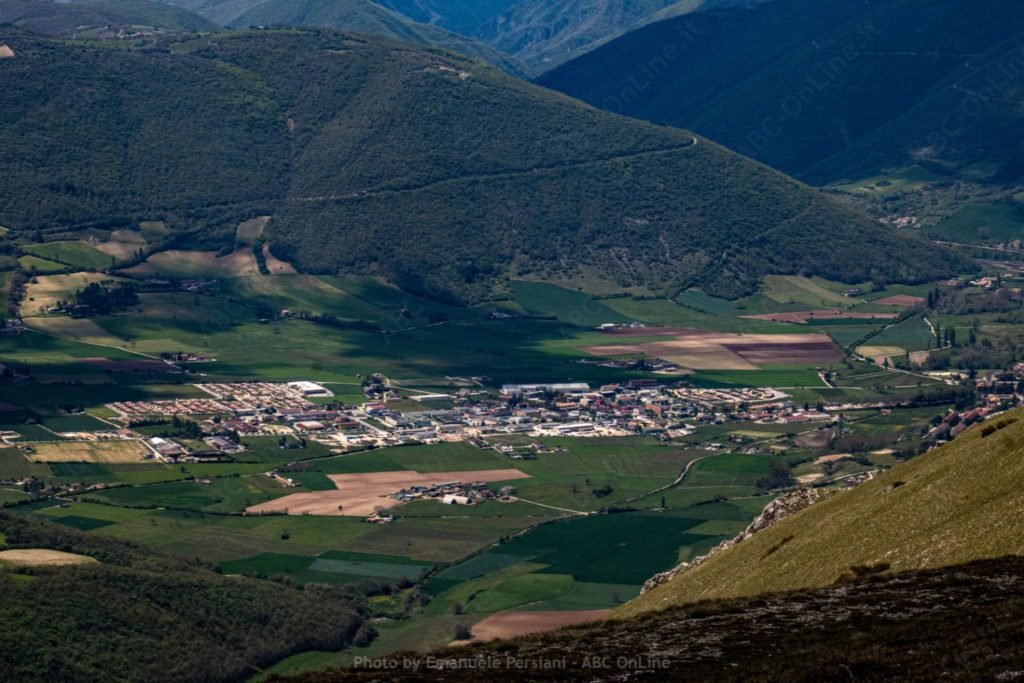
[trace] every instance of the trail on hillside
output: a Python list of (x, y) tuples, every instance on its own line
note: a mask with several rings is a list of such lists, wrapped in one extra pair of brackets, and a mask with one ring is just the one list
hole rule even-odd
[(424, 190), (448, 184), (466, 182), (507, 179), (527, 176), (532, 174), (595, 166), (610, 162), (641, 158), (673, 153), (694, 147), (699, 144), (699, 139), (694, 135), (688, 144), (627, 154), (614, 155), (577, 162), (540, 165), (516, 171), (509, 171), (448, 177), (410, 186), (397, 188), (377, 187), (344, 194), (292, 197), (288, 201), (313, 203), (320, 202), (341, 201), (387, 195), (396, 195)]

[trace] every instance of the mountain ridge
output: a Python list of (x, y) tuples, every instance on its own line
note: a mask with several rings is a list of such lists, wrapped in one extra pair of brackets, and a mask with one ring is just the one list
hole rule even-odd
[[(0, 140), (18, 153), (0, 163), (8, 182), (0, 196), (0, 223), (17, 230), (61, 230), (126, 216), (145, 221), (161, 215), (177, 228), (170, 239), (177, 248), (199, 243), (215, 250), (232, 239), (238, 220), (272, 214), (266, 234), (274, 254), (314, 273), (350, 272), (382, 276), (412, 292), (452, 301), (479, 301), (501, 295), (502, 281), (511, 276), (561, 276), (590, 265), (609, 280), (664, 291), (700, 285), (727, 297), (753, 291), (763, 274), (805, 272), (853, 282), (934, 279), (965, 267), (961, 260), (904, 232), (899, 234), (838, 205), (824, 195), (690, 133), (612, 116), (455, 55), (349, 34), (293, 30), (241, 32), (183, 40), (164, 51), (114, 50), (11, 37), (17, 56), (1, 74), (16, 104), (0, 119)], [(101, 75), (112, 72), (122, 74), (116, 90)]]
[[(926, 3), (922, 0), (876, 0), (825, 4), (804, 0), (774, 0), (748, 8), (707, 10), (648, 24), (542, 76), (538, 82), (612, 111), (696, 131), (785, 172), (818, 184), (872, 175), (888, 168), (924, 162), (939, 170), (969, 166), (978, 162), (998, 162), (1006, 179), (1019, 177), (1024, 150), (1004, 133), (1021, 122), (1012, 102), (1021, 88), (1017, 52), (1024, 12), (1019, 4), (998, 0), (985, 0), (982, 12), (956, 0)], [(972, 80), (981, 85), (1008, 69), (1013, 77), (1001, 76), (993, 97), (970, 97), (953, 86), (972, 75), (972, 65), (983, 68)], [(675, 50), (667, 65), (661, 52), (668, 45)]]

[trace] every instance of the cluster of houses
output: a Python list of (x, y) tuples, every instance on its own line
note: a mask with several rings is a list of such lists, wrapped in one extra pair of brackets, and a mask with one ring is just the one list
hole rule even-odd
[(983, 406), (963, 411), (951, 411), (927, 433), (926, 438), (931, 441), (936, 442), (948, 441), (953, 439), (971, 426), (982, 421), (990, 415), (999, 410), (999, 406), (995, 404), (990, 404)]
[[(474, 440), (486, 445), (483, 439), (493, 435), (596, 437), (642, 434), (667, 439), (689, 435), (697, 425), (741, 421), (794, 424), (833, 420), (835, 410), (868, 406), (800, 406), (778, 389), (697, 389), (650, 379), (634, 379), (593, 388), (585, 383), (549, 383), (505, 385), (497, 396), (462, 389), (453, 394), (422, 396), (422, 410), (408, 411), (409, 400), (398, 404), (390, 389), (379, 400), (364, 402), (360, 407), (313, 403), (308, 398), (329, 394), (325, 388), (310, 382), (205, 384), (198, 386), (211, 397), (175, 400), (109, 404), (127, 426), (166, 416), (189, 415), (198, 418), (211, 450), (228, 456), (240, 446), (223, 435), (310, 438), (336, 451), (358, 447)], [(170, 443), (149, 443), (158, 454), (172, 459), (183, 455)], [(519, 459), (536, 458), (537, 449), (510, 447), (509, 458)], [(432, 400), (445, 398), (445, 408), (430, 409)]]
[(477, 482), (465, 483), (456, 481), (431, 485), (415, 485), (397, 492), (392, 497), (399, 501), (406, 502), (418, 499), (434, 499), (448, 505), (472, 505), (490, 501), (511, 502), (516, 492), (515, 488), (510, 486), (504, 486), (496, 492), (489, 488), (485, 482)]

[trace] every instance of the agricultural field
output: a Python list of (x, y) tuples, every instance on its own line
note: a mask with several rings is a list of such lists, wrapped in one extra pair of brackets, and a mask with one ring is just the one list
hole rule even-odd
[[(602, 356), (643, 356), (663, 359), (692, 370), (756, 370), (765, 365), (794, 365), (801, 363), (805, 366), (823, 365), (841, 360), (841, 354), (827, 336), (818, 334), (726, 334), (676, 328), (640, 328), (624, 330), (614, 330), (609, 335), (619, 342), (581, 348), (586, 352)], [(670, 338), (665, 341), (631, 343), (631, 337), (656, 335)]]
[(60, 241), (33, 245), (28, 245), (22, 248), (23, 251), (38, 258), (76, 268), (93, 269), (102, 269), (112, 267), (112, 258), (84, 241)]
[(35, 567), (47, 567), (92, 564), (98, 562), (93, 558), (76, 554), (47, 549), (13, 549), (0, 551), (0, 565), (9, 565), (16, 568)]
[(525, 311), (531, 315), (546, 316), (559, 319), (565, 322), (583, 327), (596, 327), (605, 323), (625, 323), (632, 322), (628, 317), (609, 308), (601, 302), (580, 291), (575, 291), (554, 285), (542, 283), (521, 281), (513, 281), (510, 285), (515, 302)]
[(870, 197), (886, 197), (920, 190), (930, 183), (941, 180), (945, 177), (920, 166), (914, 165), (895, 172), (863, 179), (850, 183), (831, 186), (843, 192)]
[(80, 272), (66, 275), (42, 275), (35, 278), (28, 284), (25, 299), (22, 303), (21, 312), (22, 317), (44, 314), (59, 301), (65, 301), (72, 297), (74, 293), (92, 283), (115, 282), (120, 279), (103, 273)]
[[(319, 404), (362, 404), (361, 380), (382, 372), (394, 388), (388, 408), (405, 416), (492, 400), (503, 383), (586, 382), (593, 386), (645, 378), (709, 388), (777, 387), (795, 402), (880, 400), (942, 390), (944, 383), (843, 357), (847, 345), (867, 346), (872, 355), (927, 349), (931, 332), (920, 313), (895, 322), (906, 309), (918, 307), (929, 287), (859, 287), (863, 295), (844, 296), (850, 285), (794, 276), (767, 278), (759, 292), (732, 302), (692, 289), (671, 299), (640, 291), (589, 290), (538, 282), (512, 281), (509, 300), (463, 308), (418, 297), (372, 277), (299, 274), (264, 252), (271, 275), (263, 274), (250, 246), (262, 239), (264, 221), (238, 225), (235, 252), (164, 251), (116, 276), (95, 273), (37, 274), (22, 305), (29, 331), (0, 337), (0, 363), (31, 370), (31, 380), (16, 385), (1, 378), (0, 428), (15, 433), (14, 446), (0, 449), (0, 478), (76, 488), (59, 503), (11, 487), (0, 489), (0, 503), (80, 531), (126, 539), (155, 550), (217, 563), (223, 572), (307, 583), (389, 587), (370, 601), (381, 635), (363, 654), (445, 645), (457, 623), (472, 628), (479, 639), (592, 617), (632, 599), (649, 576), (695, 558), (744, 529), (774, 494), (764, 487), (776, 460), (787, 463), (798, 480), (811, 483), (888, 466), (919, 445), (921, 430), (948, 405), (894, 412), (868, 411), (849, 415), (843, 428), (784, 424), (688, 424), (687, 436), (570, 437), (488, 436), (485, 441), (373, 448), (340, 454), (312, 439), (299, 449), (299, 437), (249, 436), (233, 462), (170, 462), (142, 458), (150, 451), (139, 441), (84, 441), (59, 435), (110, 429), (116, 416), (106, 403), (204, 396), (192, 383), (254, 380), (322, 382), (335, 396), (312, 399)], [(140, 291), (137, 303), (108, 315), (74, 319), (46, 313), (49, 307), (92, 282), (152, 277), (217, 279), (207, 291)], [(491, 490), (513, 486), (512, 500), (459, 507), (424, 498), (402, 503), (391, 496), (400, 488), (451, 481), (486, 481)], [(166, 226), (151, 224), (97, 244), (105, 258), (126, 258), (166, 237)], [(267, 672), (284, 673), (351, 661), (352, 653), (310, 652), (289, 658)], [(643, 356), (678, 363), (684, 371), (672, 376), (600, 363)], [(453, 394), (461, 386), (471, 394), (428, 404), (411, 400), (417, 392)], [(173, 373), (160, 354), (201, 354)], [(512, 444), (537, 448), (530, 458), (516, 459), (494, 447)], [(383, 507), (394, 521), (373, 525), (363, 519)], [(137, 426), (145, 438), (162, 434), (167, 424)], [(609, 332), (595, 329), (608, 322), (646, 325)], [(957, 317), (941, 317), (941, 324), (968, 330)], [(267, 475), (278, 468), (295, 486)]]
[(142, 462), (146, 456), (152, 454), (141, 442), (133, 440), (112, 440), (108, 441), (76, 441), (32, 442), (24, 445), (32, 448), (31, 452), (26, 450), (26, 457), (34, 463), (85, 463), (118, 464)]
[(160, 252), (151, 256), (143, 263), (125, 270), (124, 274), (135, 277), (214, 278), (246, 276), (259, 274), (259, 267), (251, 248), (240, 248), (232, 253), (219, 257), (215, 252), (174, 250)]
[(43, 274), (58, 272), (66, 270), (69, 266), (35, 256), (27, 255), (19, 257), (18, 262), (23, 269)]
[(1004, 242), (1019, 239), (1024, 232), (1024, 211), (1020, 205), (1013, 202), (998, 202), (965, 206), (933, 227), (927, 229), (928, 234), (934, 238), (971, 244), (982, 243)]

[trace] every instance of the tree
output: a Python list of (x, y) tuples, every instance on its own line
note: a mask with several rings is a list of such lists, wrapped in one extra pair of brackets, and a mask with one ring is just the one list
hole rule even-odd
[(458, 624), (454, 626), (453, 635), (453, 639), (459, 641), (470, 640), (472, 636), (470, 628), (464, 624)]
[(451, 607), (451, 613), (454, 615), (461, 615), (465, 613), (465, 608), (462, 603), (457, 601), (457, 602), (453, 603)]

